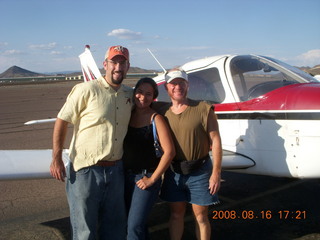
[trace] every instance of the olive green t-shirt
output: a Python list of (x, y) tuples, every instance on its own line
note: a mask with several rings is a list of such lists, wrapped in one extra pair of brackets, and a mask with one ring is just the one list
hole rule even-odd
[(176, 152), (175, 161), (194, 160), (199, 159), (204, 157), (209, 154), (210, 148), (210, 144), (209, 135), (207, 131), (207, 127), (208, 115), (211, 108), (212, 110), (212, 105), (202, 101), (201, 102), (189, 99), (189, 105), (182, 113), (178, 114), (173, 113), (170, 108), (172, 104), (168, 104), (160, 108), (159, 111), (162, 115), (164, 115), (171, 129), (173, 135), (173, 139), (175, 144)]

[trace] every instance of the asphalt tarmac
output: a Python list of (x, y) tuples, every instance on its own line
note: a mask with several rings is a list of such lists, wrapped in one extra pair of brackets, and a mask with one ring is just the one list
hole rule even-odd
[[(301, 180), (250, 175), (224, 172), (220, 195), (220, 205), (210, 207), (209, 215), (212, 228), (212, 239), (222, 239), (227, 240), (242, 239), (251, 240), (255, 239), (268, 240), (287, 240), (291, 239), (302, 240), (320, 239), (320, 180), (310, 179)], [(70, 239), (70, 228), (68, 207), (65, 195), (64, 184), (52, 179), (37, 180), (0, 181), (0, 239), (15, 239), (19, 240), (36, 239), (57, 240)], [(169, 211), (167, 203), (159, 201), (155, 206), (149, 220), (149, 227), (152, 240), (164, 240), (169, 239), (168, 225)], [(189, 207), (185, 220), (185, 230), (183, 240), (195, 239), (193, 218)]]
[[(320, 179), (297, 179), (279, 178), (223, 172), (222, 176), (223, 180), (219, 196), (221, 201), (219, 205), (210, 207), (209, 217), (212, 228), (212, 239), (232, 240), (236, 239), (287, 240), (292, 239), (299, 240), (320, 239)], [(29, 239), (50, 240), (70, 239), (70, 228), (68, 207), (65, 194), (65, 184), (52, 179), (0, 181), (0, 239), (14, 239), (25, 240)], [(61, 107), (69, 91), (78, 82), (65, 82), (61, 83), (5, 86), (0, 86), (0, 149), (50, 149), (53, 124), (43, 124), (32, 126), (24, 126), (24, 122), (35, 119), (54, 118)], [(158, 201), (154, 208), (149, 220), (149, 227), (152, 240), (169, 240), (168, 224), (169, 210), (166, 203)], [(183, 240), (195, 239), (193, 218), (189, 207), (185, 220), (185, 229)], [(68, 139), (72, 136), (69, 130)]]

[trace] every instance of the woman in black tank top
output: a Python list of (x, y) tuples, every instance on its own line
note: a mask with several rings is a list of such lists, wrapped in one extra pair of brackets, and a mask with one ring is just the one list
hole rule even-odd
[[(163, 117), (157, 114), (151, 107), (152, 102), (156, 99), (158, 92), (157, 84), (150, 78), (142, 78), (136, 84), (133, 97), (135, 105), (132, 112), (127, 134), (124, 143), (124, 153), (123, 157), (125, 172), (125, 193), (126, 207), (128, 215), (128, 231), (127, 239), (148, 239), (147, 223), (147, 219), (152, 207), (157, 199), (160, 188), (162, 175), (168, 167), (175, 154), (174, 146), (169, 129)], [(151, 120), (154, 116), (159, 140), (164, 153), (161, 158), (157, 158), (155, 152)]]

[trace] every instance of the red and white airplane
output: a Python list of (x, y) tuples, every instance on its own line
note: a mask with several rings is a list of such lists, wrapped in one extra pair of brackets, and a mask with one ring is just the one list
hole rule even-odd
[[(187, 72), (190, 86), (188, 96), (192, 99), (205, 100), (214, 105), (218, 119), (224, 152), (222, 164), (224, 170), (233, 170), (245, 173), (284, 177), (303, 178), (320, 178), (320, 82), (304, 72), (280, 61), (267, 57), (252, 55), (222, 55), (202, 59), (186, 63), (179, 68)], [(164, 88), (164, 74), (155, 78), (159, 85), (159, 101), (169, 101)]]
[[(224, 153), (222, 164), (223, 169), (252, 174), (298, 178), (320, 178), (320, 82), (302, 71), (272, 58), (252, 55), (221, 55), (197, 60), (185, 64), (180, 67), (187, 72), (189, 79), (189, 98), (207, 101), (214, 105), (218, 118)], [(0, 179), (35, 178), (50, 177), (49, 170), (51, 159), (51, 150), (0, 150)], [(87, 46), (84, 54), (80, 54), (81, 64), (85, 75), (91, 80), (100, 73)], [(159, 86), (159, 93), (158, 101), (169, 101), (164, 85), (165, 73), (154, 78)], [(49, 120), (36, 120), (28, 123), (39, 123), (53, 121)], [(66, 149), (65, 154), (66, 163), (68, 159)], [(26, 162), (26, 158), (31, 160)]]

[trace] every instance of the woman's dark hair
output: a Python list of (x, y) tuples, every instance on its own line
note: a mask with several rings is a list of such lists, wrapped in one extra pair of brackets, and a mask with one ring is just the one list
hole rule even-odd
[(156, 99), (157, 98), (159, 93), (157, 84), (156, 83), (152, 78), (144, 77), (146, 78), (141, 78), (136, 84), (134, 90), (134, 94), (136, 93), (136, 89), (141, 85), (145, 83), (147, 83), (151, 85), (154, 91), (154, 94), (153, 99)]

